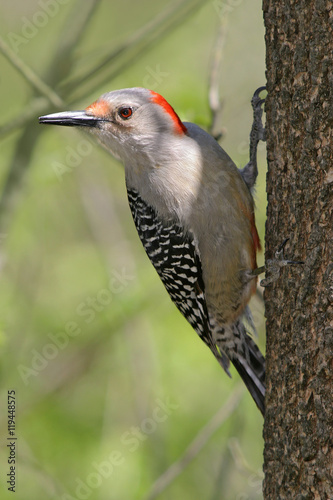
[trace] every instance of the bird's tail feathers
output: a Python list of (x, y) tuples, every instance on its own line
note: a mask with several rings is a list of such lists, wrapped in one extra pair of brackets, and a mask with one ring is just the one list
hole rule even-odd
[(242, 379), (250, 393), (257, 406), (264, 416), (265, 410), (265, 385), (256, 374), (250, 365), (242, 358), (233, 358), (232, 362)]
[(265, 405), (265, 360), (258, 347), (246, 330), (244, 324), (239, 319), (232, 328), (237, 331), (237, 337), (241, 340), (240, 344), (241, 348), (234, 349), (230, 358), (233, 364), (241, 377), (262, 414), (264, 415)]
[[(229, 360), (232, 362), (262, 414), (264, 415), (265, 385), (265, 360), (258, 347), (249, 333), (241, 319), (239, 319), (230, 327), (221, 329), (221, 335), (216, 337), (217, 342), (212, 350), (221, 365), (230, 377), (229, 366)], [(253, 325), (252, 320), (249, 325)]]

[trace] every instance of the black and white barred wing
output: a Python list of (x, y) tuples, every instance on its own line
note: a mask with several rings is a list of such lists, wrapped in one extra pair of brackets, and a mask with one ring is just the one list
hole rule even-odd
[(143, 201), (136, 191), (128, 189), (128, 199), (134, 221), (140, 238), (148, 256), (159, 275), (173, 302), (195, 330), (212, 351), (219, 362), (229, 376), (229, 358), (232, 361), (245, 383), (262, 413), (264, 413), (264, 399), (265, 395), (264, 376), (264, 359), (254, 342), (248, 334), (240, 319), (227, 328), (217, 325), (213, 318), (209, 318), (205, 298), (200, 258), (193, 237), (174, 222), (165, 222), (160, 219), (154, 210)]
[(161, 220), (153, 209), (145, 203), (136, 191), (128, 189), (127, 191), (129, 204), (137, 231), (148, 256), (160, 277), (173, 302), (195, 330), (210, 348), (212, 348), (212, 341), (204, 292), (204, 284), (202, 278), (200, 259), (194, 241), (190, 234), (185, 234), (183, 229), (173, 222), (165, 222)]

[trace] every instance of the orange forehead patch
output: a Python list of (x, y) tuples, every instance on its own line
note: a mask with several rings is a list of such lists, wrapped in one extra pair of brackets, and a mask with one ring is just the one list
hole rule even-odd
[(100, 99), (99, 99), (86, 108), (85, 111), (89, 114), (99, 117), (104, 117), (108, 115), (109, 111), (109, 105), (107, 101)]

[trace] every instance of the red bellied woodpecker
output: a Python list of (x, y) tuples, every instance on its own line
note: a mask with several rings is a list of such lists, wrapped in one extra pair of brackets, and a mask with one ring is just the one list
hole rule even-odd
[(243, 323), (244, 317), (253, 325), (247, 304), (256, 289), (256, 253), (260, 245), (254, 217), (254, 204), (251, 192), (257, 177), (256, 153), (258, 141), (265, 138), (261, 121), (263, 100), (259, 98), (260, 88), (253, 96), (254, 119), (250, 139), (250, 161), (241, 172), (212, 136), (193, 123), (183, 123), (165, 99), (155, 92), (142, 88), (131, 88), (106, 93), (83, 111), (62, 112), (40, 117), (40, 123), (83, 127), (94, 134), (102, 145), (124, 164), (128, 199), (135, 225), (144, 248), (174, 303), (215, 356), (227, 374), (230, 361), (234, 364), (260, 410), (264, 414), (265, 376), (265, 363), (262, 355)]

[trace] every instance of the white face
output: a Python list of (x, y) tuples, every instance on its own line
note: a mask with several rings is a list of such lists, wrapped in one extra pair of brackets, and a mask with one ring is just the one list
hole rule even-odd
[(162, 131), (177, 135), (184, 135), (186, 129), (172, 108), (163, 97), (150, 90), (142, 88), (130, 88), (106, 93), (83, 111), (72, 111), (57, 113), (40, 117), (40, 123), (81, 127), (94, 134), (103, 145), (117, 157), (125, 162), (134, 152), (136, 157), (144, 153), (148, 146), (154, 145), (158, 151), (157, 137), (163, 135)]
[(147, 133), (147, 126), (152, 120), (146, 109), (151, 107), (151, 103), (147, 99), (143, 100), (141, 93), (136, 95), (132, 92), (115, 91), (105, 94), (92, 104), (86, 108), (85, 112), (89, 116), (97, 118), (96, 125), (88, 130), (98, 138), (98, 140), (103, 145), (117, 157), (125, 161), (125, 159), (133, 148), (140, 146), (140, 141)]
[(96, 118), (95, 126), (88, 129), (98, 138), (100, 143), (112, 152), (114, 156), (126, 163), (133, 160), (134, 155), (136, 159), (149, 154), (153, 146), (157, 151), (162, 138), (162, 131), (177, 135), (182, 135), (186, 129), (181, 122), (169, 104), (160, 96), (149, 90), (140, 88), (133, 88), (108, 93), (103, 95), (85, 110), (87, 116)]
[[(183, 141), (188, 139), (186, 128), (172, 108), (163, 97), (152, 91), (141, 88), (134, 88), (114, 91), (103, 95), (83, 111), (73, 111), (58, 113), (46, 116), (40, 118), (40, 122), (44, 123), (71, 126), (78, 126), (94, 135), (105, 148), (124, 164), (127, 181), (134, 183), (141, 183), (144, 190), (152, 179), (151, 174), (155, 167), (166, 166), (170, 163), (176, 166), (181, 163), (180, 159), (185, 153)], [(169, 175), (166, 170), (165, 175)]]

